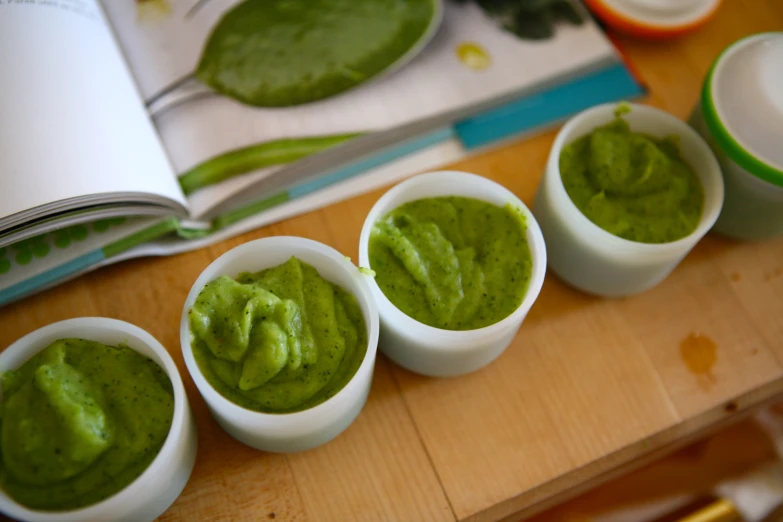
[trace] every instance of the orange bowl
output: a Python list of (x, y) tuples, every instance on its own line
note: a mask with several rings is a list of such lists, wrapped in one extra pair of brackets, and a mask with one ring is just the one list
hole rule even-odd
[(707, 8), (696, 13), (693, 17), (666, 23), (659, 20), (646, 19), (641, 15), (625, 11), (616, 4), (621, 3), (617, 0), (610, 2), (606, 0), (585, 0), (585, 3), (591, 11), (609, 27), (617, 31), (635, 37), (653, 40), (661, 40), (675, 38), (694, 31), (702, 27), (714, 16), (721, 4), (721, 0), (713, 0)]

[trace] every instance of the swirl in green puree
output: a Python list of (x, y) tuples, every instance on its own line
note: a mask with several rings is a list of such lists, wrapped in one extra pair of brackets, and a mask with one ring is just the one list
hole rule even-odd
[(189, 312), (194, 357), (207, 381), (221, 394), (236, 404), (255, 411), (278, 413), (301, 411), (325, 401), (344, 387), (357, 371), (366, 353), (368, 340), (363, 314), (353, 295), (322, 278), (315, 268), (293, 257), (285, 263), (256, 273), (242, 273), (234, 280), (226, 276), (221, 276), (204, 287)]
[(77, 339), (62, 339), (55, 342), (34, 356), (18, 369), (5, 372), (2, 377), (3, 400), (0, 404), (0, 449), (2, 453), (0, 480), (3, 489), (19, 503), (34, 509), (57, 511), (80, 508), (99, 502), (126, 487), (146, 469), (161, 449), (171, 426), (174, 404), (171, 382), (163, 370), (152, 360), (125, 346), (113, 347), (96, 342)]
[(418, 200), (404, 204), (386, 215), (373, 225), (368, 247), (370, 264), (376, 275), (375, 280), (386, 297), (400, 310), (417, 321), (438, 328), (450, 330), (467, 330), (480, 328), (496, 323), (511, 314), (521, 303), (528, 288), (532, 267), (532, 259), (526, 236), (526, 224), (522, 213), (510, 204), (500, 207), (476, 199), (460, 197), (439, 197)]
[(702, 186), (692, 167), (682, 158), (677, 135), (660, 139), (631, 131), (627, 122), (618, 115), (615, 120), (596, 129), (563, 148), (559, 161), (562, 181), (569, 196), (580, 211), (596, 225), (621, 238), (644, 243), (665, 243), (683, 238), (695, 230), (701, 218), (704, 198)]

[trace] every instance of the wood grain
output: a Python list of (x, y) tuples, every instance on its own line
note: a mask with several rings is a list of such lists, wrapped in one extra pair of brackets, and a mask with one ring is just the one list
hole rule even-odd
[[(183, 494), (161, 520), (492, 520), (525, 516), (608, 479), (631, 466), (670, 450), (709, 427), (734, 420), (783, 391), (783, 240), (744, 244), (709, 236), (662, 285), (639, 297), (603, 301), (580, 294), (550, 276), (513, 345), (495, 363), (471, 375), (450, 379), (428, 379), (402, 370), (380, 355), (370, 396), (361, 416), (342, 436), (325, 446), (302, 454), (283, 456), (249, 450), (226, 435), (211, 418), (183, 364), (177, 331), (185, 297), (197, 275), (221, 253), (248, 240), (271, 235), (297, 235), (321, 241), (356, 259), (359, 233), (365, 216), (382, 191), (373, 192), (194, 252), (166, 258), (137, 260), (100, 270), (0, 310), (0, 347), (35, 329), (64, 318), (96, 315), (124, 319), (149, 331), (169, 349), (182, 375), (199, 428), (199, 452), (196, 468)], [(685, 119), (697, 101), (702, 77), (719, 51), (736, 39), (753, 32), (783, 28), (783, 3), (778, 0), (726, 0), (716, 19), (699, 32), (676, 41), (657, 44), (618, 39), (652, 90), (646, 101)], [(501, 183), (531, 204), (555, 131), (478, 155), (448, 168), (475, 172)], [(680, 342), (694, 331), (709, 337), (717, 347), (706, 379), (690, 371), (681, 351)]]
[[(707, 245), (702, 244), (689, 255), (673, 274), (659, 286), (644, 294), (624, 301), (618, 308), (648, 353), (664, 383), (673, 403), (682, 417), (686, 418), (727, 401), (745, 389), (747, 382), (753, 381), (761, 384), (781, 377), (783, 372), (769, 346), (753, 323), (733, 292), (729, 280), (708, 255)], [(716, 345), (715, 361), (703, 372), (693, 371), (681, 346), (690, 334), (701, 335)]]
[[(408, 421), (400, 422), (408, 417), (405, 407), (390, 373), (391, 362), (381, 357), (376, 366), (373, 389), (370, 402), (356, 422), (342, 435), (331, 443), (309, 452), (288, 457), (310, 520), (344, 520), (346, 516), (345, 506), (350, 506), (351, 518), (374, 521), (411, 520), (412, 515), (421, 520), (453, 520), (454, 516), (413, 424)], [(412, 506), (418, 507), (415, 512), (410, 511)]]
[(783, 323), (780, 319), (783, 315), (783, 243), (754, 243), (742, 244), (725, 239), (718, 241), (711, 243), (713, 257), (720, 268), (728, 278), (732, 290), (748, 313), (749, 317), (779, 360), (783, 364)]
[[(571, 469), (576, 469), (652, 432), (675, 424), (678, 419), (664, 389), (643, 349), (607, 301), (589, 300), (584, 307), (558, 312), (562, 301), (575, 292), (551, 278), (536, 308), (547, 317), (524, 324), (516, 339), (499, 361), (476, 373), (457, 379), (427, 379), (399, 369), (395, 373), (400, 381), (403, 394), (452, 502), (458, 518), (469, 517), (509, 499), (513, 499)], [(601, 340), (591, 346), (584, 344), (585, 339)], [(455, 406), (444, 408), (443, 403)]]

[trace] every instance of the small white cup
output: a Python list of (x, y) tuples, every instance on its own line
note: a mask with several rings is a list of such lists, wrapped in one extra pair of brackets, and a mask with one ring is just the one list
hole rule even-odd
[(178, 370), (166, 349), (150, 334), (138, 327), (123, 321), (106, 318), (88, 317), (61, 321), (36, 330), (18, 340), (0, 353), (0, 367), (3, 371), (18, 368), (34, 355), (57, 340), (67, 338), (76, 338), (98, 342), (111, 346), (116, 346), (121, 343), (150, 358), (164, 370), (171, 382), (174, 395), (174, 409), (171, 427), (163, 446), (148, 468), (129, 485), (114, 495), (98, 503), (79, 509), (59, 512), (33, 510), (17, 503), (4, 492), (0, 490), (0, 512), (16, 519), (32, 522), (96, 522), (109, 520), (127, 522), (152, 521), (166, 511), (182, 492), (189, 478), (194, 465), (197, 451), (197, 434), (187, 398)]
[(721, 166), (725, 185), (725, 202), (713, 230), (736, 239), (761, 240), (783, 235), (783, 32), (772, 32), (753, 35), (736, 41), (720, 54), (705, 78), (701, 98), (691, 116), (690, 123), (712, 148)]
[(559, 167), (560, 156), (563, 148), (598, 127), (614, 120), (618, 104), (604, 104), (589, 109), (575, 116), (559, 131), (551, 150), (543, 179), (539, 187), (533, 208), (547, 242), (550, 268), (567, 283), (588, 293), (608, 297), (626, 296), (646, 291), (663, 281), (703, 236), (710, 230), (720, 213), (724, 196), (724, 187), (719, 165), (713, 153), (703, 139), (684, 122), (659, 109), (629, 103), (630, 111), (622, 115), (634, 132), (639, 132), (661, 138), (673, 135), (679, 136), (682, 156), (692, 166), (704, 188), (704, 205), (701, 219), (696, 229), (689, 235), (676, 241), (660, 244), (650, 244), (632, 241), (614, 235), (590, 221), (574, 204), (564, 187)]
[(415, 176), (395, 186), (379, 199), (368, 214), (361, 233), (359, 249), (360, 266), (371, 268), (368, 248), (371, 231), (375, 223), (387, 213), (408, 202), (426, 198), (457, 196), (478, 199), (500, 206), (510, 203), (520, 209), (525, 217), (527, 228), (527, 239), (532, 259), (532, 271), (526, 295), (518, 308), (507, 317), (496, 323), (480, 329), (457, 331), (436, 328), (417, 321), (398, 309), (385, 295), (374, 280), (370, 284), (380, 312), (381, 326), (380, 349), (394, 362), (413, 372), (437, 377), (462, 375), (482, 368), (500, 356), (511, 342), (540, 292), (545, 274), (547, 254), (543, 236), (535, 218), (522, 201), (506, 188), (484, 177), (458, 171), (440, 171)]
[[(265, 451), (283, 453), (307, 450), (328, 442), (345, 430), (356, 418), (364, 405), (370, 389), (378, 341), (379, 324), (377, 308), (365, 276), (344, 256), (329, 246), (305, 238), (277, 236), (254, 240), (229, 250), (210, 264), (197, 279), (186, 299), (181, 320), (181, 346), (187, 368), (216, 421), (233, 437), (246, 445)], [(187, 313), (205, 285), (222, 275), (234, 278), (241, 272), (256, 272), (279, 265), (294, 257), (314, 267), (323, 278), (354, 295), (362, 311), (367, 330), (368, 345), (364, 359), (352, 379), (338, 392), (326, 401), (306, 410), (290, 413), (263, 413), (247, 409), (234, 403), (215, 390), (204, 377), (194, 358), (191, 344), (192, 338)]]

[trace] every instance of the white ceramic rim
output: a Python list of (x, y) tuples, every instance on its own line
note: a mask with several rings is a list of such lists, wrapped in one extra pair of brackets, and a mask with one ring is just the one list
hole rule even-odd
[(643, 0), (601, 0), (608, 6), (622, 15), (645, 24), (652, 24), (659, 27), (668, 27), (675, 28), (699, 21), (707, 16), (717, 8), (722, 0), (691, 0), (683, 5), (681, 10), (667, 9), (661, 6), (655, 6), (655, 1)]
[[(722, 52), (714, 65), (714, 69), (708, 78), (711, 83), (708, 87), (711, 101), (718, 119), (732, 139), (738, 143), (742, 149), (758, 161), (775, 170), (783, 170), (783, 165), (757, 150), (752, 144), (748, 142), (736, 131), (736, 127), (726, 116), (722, 97), (720, 93), (720, 83), (723, 70), (731, 58), (735, 55), (746, 50), (746, 48), (764, 41), (783, 38), (783, 31), (770, 31), (748, 36), (733, 43)], [(783, 86), (778, 86), (782, 91)], [(760, 178), (768, 182), (765, 178)]]
[(670, 0), (661, 2), (660, 0), (624, 0), (625, 3), (629, 4), (636, 5), (642, 8), (660, 12), (667, 12), (674, 13), (695, 7), (703, 0)]
[[(713, 225), (721, 211), (724, 195), (724, 189), (721, 170), (716, 158), (704, 139), (686, 123), (665, 111), (652, 107), (624, 102), (601, 104), (579, 113), (566, 123), (557, 134), (549, 155), (545, 174), (550, 190), (554, 192), (553, 196), (564, 201), (562, 208), (568, 215), (563, 216), (564, 220), (578, 226), (585, 242), (602, 245), (616, 253), (636, 255), (641, 254), (654, 259), (659, 256), (670, 258), (672, 253), (688, 251), (698, 239), (705, 235)], [(598, 113), (607, 112), (611, 117), (606, 118), (606, 124), (613, 120), (615, 111), (619, 108), (627, 106), (633, 112), (645, 116), (649, 115), (664, 120), (671, 128), (671, 133), (681, 136), (686, 135), (701, 151), (709, 163), (708, 168), (698, 172), (705, 194), (704, 206), (699, 224), (691, 234), (673, 242), (655, 244), (632, 241), (614, 235), (595, 224), (578, 209), (566, 191), (562, 181), (559, 166), (560, 155), (563, 147), (590, 132), (585, 131), (577, 135), (572, 132), (582, 121)], [(706, 183), (701, 178), (701, 174), (705, 176), (715, 189), (714, 196), (711, 200), (707, 200)], [(692, 165), (695, 171), (700, 166)]]
[(507, 202), (519, 208), (524, 216), (526, 221), (528, 245), (532, 259), (531, 276), (524, 298), (518, 307), (509, 315), (498, 322), (482, 328), (470, 330), (447, 330), (429, 326), (414, 319), (398, 309), (384, 294), (373, 278), (370, 283), (382, 310), (391, 317), (387, 319), (412, 338), (438, 338), (440, 343), (429, 346), (432, 351), (447, 351), (452, 354), (475, 349), (475, 341), (503, 334), (512, 326), (521, 322), (539, 295), (546, 273), (547, 259), (544, 238), (536, 219), (526, 205), (513, 193), (503, 186), (487, 178), (474, 174), (458, 171), (437, 171), (414, 176), (398, 184), (385, 193), (373, 206), (364, 222), (360, 238), (360, 260), (366, 260), (369, 266), (369, 256), (368, 247), (371, 230), (376, 221), (394, 208), (388, 208), (388, 202), (403, 193), (414, 189), (421, 184), (436, 181), (447, 181), (452, 184), (459, 184), (462, 179), (481, 183), (507, 198)]
[[(199, 391), (208, 403), (217, 403), (220, 409), (233, 418), (244, 416), (252, 422), (257, 421), (263, 422), (263, 429), (259, 424), (256, 428), (272, 431), (294, 427), (305, 427), (330, 414), (331, 405), (347, 395), (361, 393), (356, 387), (362, 384), (354, 377), (364, 372), (373, 372), (368, 366), (374, 365), (378, 342), (379, 330), (379, 321), (376, 303), (366, 280), (367, 276), (361, 274), (356, 266), (351, 263), (347, 257), (331, 247), (319, 242), (305, 238), (290, 236), (271, 236), (250, 241), (227, 251), (207, 266), (194, 283), (185, 301), (181, 318), (180, 335), (181, 347), (185, 364)], [(352, 378), (344, 387), (327, 400), (311, 408), (297, 412), (283, 413), (268, 413), (247, 409), (229, 400), (212, 387), (203, 375), (193, 355), (188, 317), (189, 308), (188, 303), (192, 303), (207, 283), (218, 277), (212, 272), (221, 273), (220, 268), (226, 261), (251, 254), (256, 249), (263, 247), (273, 249), (288, 250), (295, 243), (299, 249), (309, 249), (327, 257), (354, 280), (362, 291), (362, 295), (353, 295), (360, 302), (364, 302), (369, 312), (369, 317), (364, 317), (367, 330), (368, 347), (361, 364)], [(272, 267), (259, 265), (257, 271)]]
[[(34, 331), (17, 340), (0, 354), (0, 371), (17, 368), (31, 357), (27, 357), (16, 364), (9, 364), (9, 368), (4, 367), (5, 358), (17, 359), (22, 357), (15, 352), (21, 351), (61, 331), (65, 333), (61, 338), (79, 338), (92, 341), (90, 331), (96, 328), (111, 330), (136, 337), (157, 355), (163, 368), (171, 381), (174, 395), (174, 409), (171, 426), (163, 445), (153, 461), (133, 482), (113, 495), (95, 504), (79, 509), (64, 511), (39, 511), (28, 508), (14, 501), (10, 496), (0, 497), (0, 511), (12, 517), (24, 520), (34, 517), (38, 520), (54, 522), (77, 521), (95, 518), (111, 510), (111, 505), (123, 498), (143, 499), (149, 495), (144, 492), (146, 479), (167, 472), (166, 466), (176, 450), (176, 445), (184, 428), (188, 406), (186, 394), (179, 372), (168, 351), (151, 334), (136, 326), (121, 320), (99, 317), (83, 317), (56, 322)], [(73, 331), (85, 330), (85, 335), (74, 336)], [(35, 353), (47, 347), (44, 343)], [(132, 342), (128, 346), (133, 349)]]

